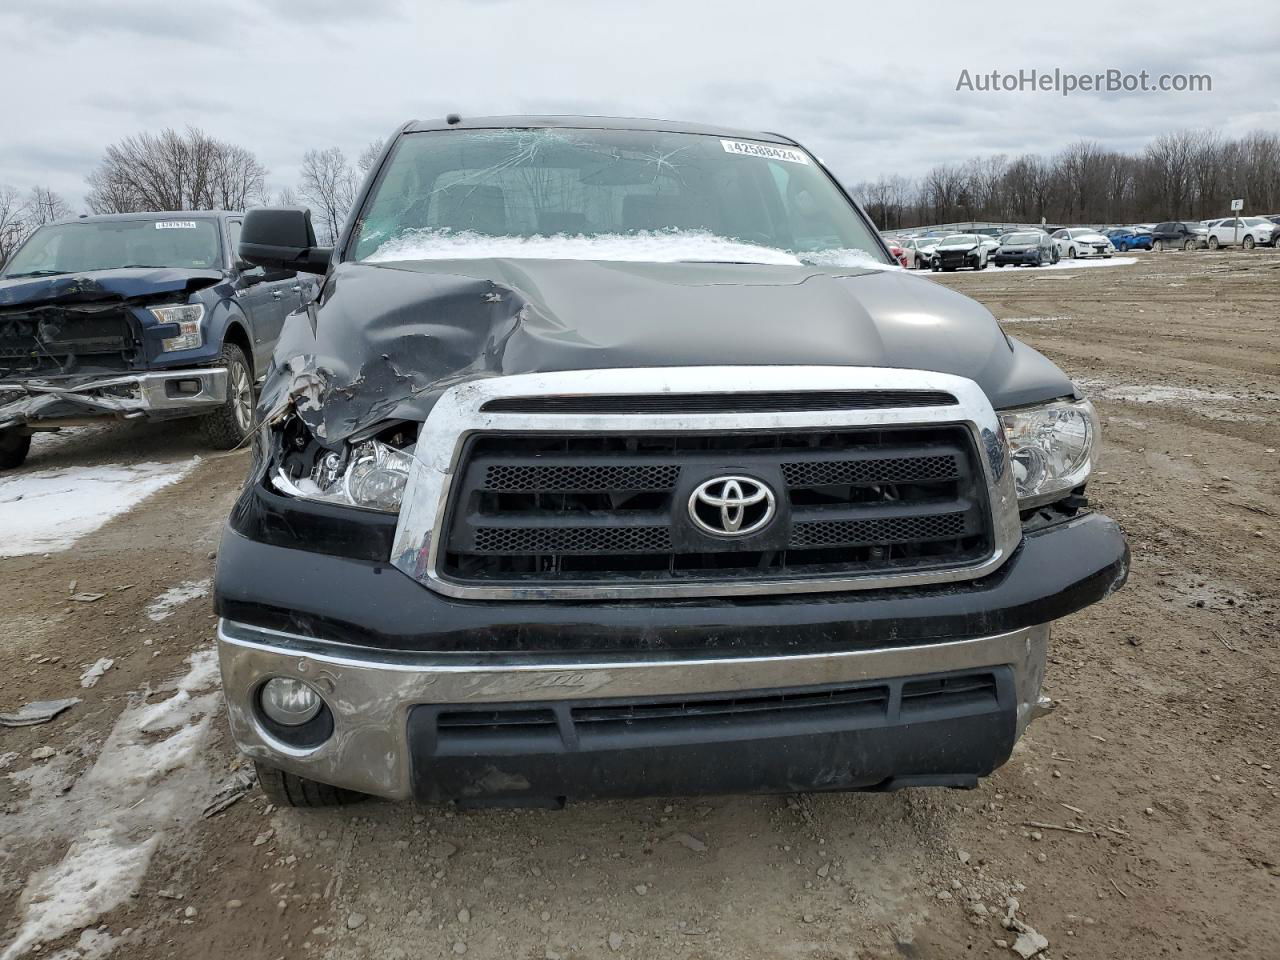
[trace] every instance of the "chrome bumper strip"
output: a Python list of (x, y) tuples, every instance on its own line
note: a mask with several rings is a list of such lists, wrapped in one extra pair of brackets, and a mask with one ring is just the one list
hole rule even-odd
[[(133, 416), (213, 407), (226, 402), (228, 373), (223, 366), (132, 373), (81, 382), (66, 386), (53, 381), (31, 380), (0, 384), (0, 395), (22, 392), (26, 395), (0, 407), (0, 427), (41, 419), (41, 413), (68, 401), (82, 407), (90, 414)], [(200, 385), (197, 392), (169, 396), (166, 385), (171, 382), (198, 380)]]
[[(391, 654), (348, 648), (223, 620), (218, 633), (223, 684), (234, 739), (247, 756), (313, 779), (380, 796), (403, 799), (410, 796), (410, 746), (407, 740), (407, 713), (416, 705), (538, 702), (551, 700), (654, 697), (799, 687), (858, 682), (1007, 665), (1014, 671), (1019, 733), (1037, 712), (1050, 628), (1042, 625), (999, 635), (917, 645), (783, 656), (682, 659), (595, 659), (548, 656), (537, 660), (460, 660), (457, 655)], [(318, 747), (300, 749), (283, 743), (266, 731), (258, 719), (256, 703), (258, 687), (272, 675), (306, 680), (319, 690), (334, 715), (334, 734)]]

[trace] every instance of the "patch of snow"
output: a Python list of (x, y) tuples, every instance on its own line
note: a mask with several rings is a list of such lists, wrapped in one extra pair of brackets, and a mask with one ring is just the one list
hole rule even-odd
[(48, 960), (102, 960), (114, 950), (118, 942), (118, 938), (114, 937), (109, 933), (98, 929), (90, 928), (83, 930), (75, 946), (58, 952), (49, 957)]
[(1231, 408), (1249, 404), (1252, 399), (1269, 399), (1244, 397), (1224, 392), (1161, 384), (1118, 384), (1098, 379), (1086, 379), (1077, 381), (1091, 396), (1107, 400), (1159, 406), (1179, 406), (1189, 408), (1203, 418), (1225, 422), (1266, 422), (1267, 417)]
[(146, 612), (150, 620), (158, 622), (171, 616), (176, 607), (196, 599), (207, 596), (212, 582), (208, 578), (197, 581), (187, 581), (177, 586), (168, 589), (149, 604)]
[(159, 839), (158, 834), (134, 844), (122, 841), (109, 826), (91, 830), (73, 844), (62, 861), (30, 878), (18, 905), (24, 913), (24, 923), (18, 935), (1, 956), (0, 960), (10, 960), (24, 954), (33, 944), (55, 939), (74, 929), (88, 925), (129, 898), (141, 883)]
[(404, 232), (384, 243), (366, 259), (370, 262), (463, 259), (508, 258), (635, 262), (736, 262), (795, 266), (804, 263), (828, 267), (861, 267), (886, 270), (894, 269), (862, 250), (839, 249), (797, 254), (775, 248), (721, 237), (702, 230), (641, 231), (633, 234), (507, 236), (489, 236), (470, 231), (419, 229)]
[(1156, 384), (1117, 384), (1085, 378), (1078, 381), (1080, 385), (1087, 388), (1090, 393), (1107, 399), (1137, 403), (1164, 405), (1195, 404), (1216, 404), (1229, 403), (1240, 399), (1230, 393), (1203, 390), (1196, 388)]
[(100, 528), (114, 517), (127, 511), (155, 492), (181, 479), (199, 463), (199, 457), (176, 463), (154, 463), (77, 467), (21, 473), (0, 478), (0, 556), (15, 556), (67, 549), (80, 538)]
[(1036, 276), (1045, 271), (1123, 266), (1138, 263), (1140, 258), (1127, 256), (1114, 256), (1109, 259), (1061, 259), (1058, 263), (1024, 269), (1018, 266), (998, 266), (992, 263), (990, 268), (1005, 274)]
[(999, 322), (1003, 324), (1010, 323), (1046, 323), (1064, 321), (1072, 318), (1065, 316), (1029, 316), (1025, 317), (1018, 317), (998, 318)]
[(105, 657), (98, 660), (84, 671), (80, 676), (80, 680), (82, 688), (92, 688), (98, 681), (114, 664), (114, 659)]
[[(22, 924), (0, 960), (15, 960), (38, 942), (49, 942), (88, 925), (135, 894), (167, 830), (179, 832), (199, 815), (214, 780), (206, 765), (206, 746), (219, 701), (217, 659), (214, 650), (200, 650), (189, 659), (189, 670), (171, 685), (172, 695), (154, 704), (140, 697), (122, 712), (93, 764), (70, 795), (48, 787), (39, 789), (23, 770), (8, 776), (31, 785), (30, 802), (11, 813), (0, 847), (0, 853), (9, 856), (36, 837), (65, 837), (72, 841), (61, 861), (29, 877), (18, 904)], [(79, 956), (104, 957), (111, 948), (111, 941), (98, 938), (86, 942), (82, 933)], [(157, 731), (176, 731), (158, 740)]]

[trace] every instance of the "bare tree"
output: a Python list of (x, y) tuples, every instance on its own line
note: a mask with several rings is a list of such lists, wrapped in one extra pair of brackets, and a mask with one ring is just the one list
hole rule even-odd
[(972, 219), (1000, 222), (1111, 223), (1224, 215), (1231, 199), (1244, 197), (1247, 210), (1270, 214), (1280, 209), (1280, 134), (1260, 130), (1234, 141), (1208, 130), (1167, 133), (1151, 141), (1140, 155), (1108, 151), (1094, 141), (1076, 141), (1051, 158), (1029, 153), (1007, 162), (1001, 155), (933, 167), (920, 181), (864, 181), (851, 190), (885, 229), (914, 224), (943, 223)]
[(72, 216), (72, 208), (61, 196), (47, 187), (33, 186), (27, 195), (25, 207), (32, 229), (59, 220)]
[(109, 146), (99, 164), (87, 177), (91, 189), (86, 202), (94, 213), (131, 212), (150, 210), (240, 209), (264, 192), (266, 170), (246, 148), (218, 140), (191, 126), (183, 134), (168, 128), (157, 134), (141, 133)]
[(384, 141), (380, 138), (369, 143), (362, 151), (357, 160), (357, 167), (361, 173), (367, 174), (379, 158), (384, 146)]
[(353, 202), (356, 190), (356, 175), (340, 148), (334, 147), (323, 150), (308, 150), (304, 155), (298, 194), (311, 208), (318, 221), (316, 225), (320, 244), (331, 244), (336, 240)]
[(10, 186), (0, 185), (0, 266), (4, 265), (10, 256), (25, 239), (29, 232), (26, 217), (25, 206), (18, 191)]

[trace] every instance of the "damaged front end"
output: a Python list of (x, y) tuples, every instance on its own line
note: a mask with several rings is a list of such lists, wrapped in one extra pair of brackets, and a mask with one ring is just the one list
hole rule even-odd
[[(443, 390), (463, 380), (500, 374), (512, 336), (529, 316), (529, 303), (513, 289), (490, 281), (445, 273), (431, 275), (374, 267), (339, 267), (326, 286), (323, 324), (301, 318), (284, 328), (261, 394), (253, 495), (242, 501), (238, 517), (256, 529), (283, 510), (308, 512), (304, 504), (318, 505), (323, 528), (326, 507), (354, 507), (372, 514), (397, 515), (411, 468), (420, 427)], [(378, 559), (388, 559), (389, 545)], [(316, 531), (322, 545), (327, 535)]]
[(220, 281), (220, 272), (159, 270), (140, 275), (129, 271), (101, 278), (66, 276), (11, 284), (0, 290), (0, 430), (51, 429), (86, 418), (113, 416), (123, 418), (184, 416), (224, 403), (227, 390), (227, 370), (210, 366), (171, 371), (155, 369), (155, 360), (201, 342), (202, 307), (185, 305), (191, 293)]

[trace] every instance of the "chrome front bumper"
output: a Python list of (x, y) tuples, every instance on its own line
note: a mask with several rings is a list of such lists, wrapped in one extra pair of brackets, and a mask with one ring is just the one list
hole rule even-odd
[[(57, 420), (82, 415), (112, 415), (126, 418), (202, 411), (225, 403), (227, 394), (228, 372), (223, 366), (136, 373), (85, 380), (30, 380), (0, 384), (0, 398), (13, 393), (23, 395), (0, 406), (0, 428), (25, 424), (44, 419)], [(188, 392), (170, 391), (170, 383), (196, 387)]]
[[(406, 799), (412, 796), (408, 715), (413, 707), (426, 704), (505, 704), (544, 701), (704, 694), (849, 683), (1002, 666), (1012, 669), (1017, 700), (1017, 734), (1049, 704), (1040, 695), (1050, 630), (1047, 624), (998, 635), (902, 647), (875, 648), (809, 655), (676, 659), (596, 659), (555, 657), (507, 659), (382, 652), (339, 647), (300, 636), (256, 628), (223, 619), (218, 632), (222, 677), (232, 733), (241, 751), (249, 757), (311, 779), (386, 798)], [(334, 732), (322, 745), (303, 749), (286, 744), (270, 734), (258, 719), (257, 695), (260, 685), (273, 675), (305, 680), (319, 690), (333, 714)]]

